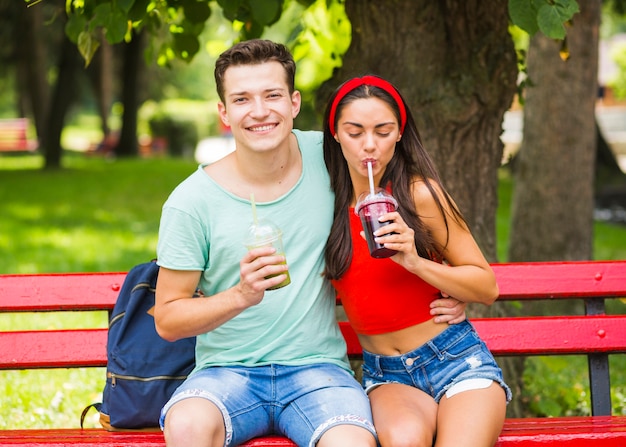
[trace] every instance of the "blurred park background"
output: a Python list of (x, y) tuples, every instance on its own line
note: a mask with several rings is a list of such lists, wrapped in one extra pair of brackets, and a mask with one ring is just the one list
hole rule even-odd
[[(173, 188), (202, 162), (210, 162), (232, 149), (232, 141), (217, 119), (213, 64), (218, 54), (240, 39), (264, 37), (288, 44), (298, 64), (296, 83), (305, 101), (296, 126), (320, 130), (325, 99), (338, 84), (350, 76), (375, 73), (394, 81), (411, 106), (428, 150), (432, 153), (447, 186), (465, 214), (483, 250), (492, 262), (626, 259), (626, 2), (591, 0), (432, 1), (428, 0), (238, 0), (34, 1), (0, 0), (0, 273), (28, 273), (87, 271), (123, 271), (154, 257), (161, 206)], [(82, 408), (100, 398), (105, 374), (101, 369), (0, 372), (0, 428), (77, 426)], [(503, 360), (506, 375), (516, 393), (508, 415), (549, 415), (590, 414), (585, 360), (553, 357)], [(41, 315), (0, 315), (0, 328), (107, 327), (106, 314), (68, 314), (62, 319)], [(611, 357), (613, 413), (626, 414), (625, 359)], [(490, 309), (472, 308), (471, 315), (490, 313), (518, 315), (531, 311), (550, 314), (555, 308), (533, 309), (499, 303)], [(26, 123), (25, 146), (11, 145), (15, 134), (3, 139), (17, 123)], [(608, 312), (624, 313), (624, 304), (616, 303)], [(88, 423), (97, 426), (95, 415)]]

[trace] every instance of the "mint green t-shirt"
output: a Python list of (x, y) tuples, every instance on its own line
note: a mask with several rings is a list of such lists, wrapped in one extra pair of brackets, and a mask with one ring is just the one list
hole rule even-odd
[[(248, 309), (211, 332), (199, 335), (196, 344), (196, 369), (219, 365), (257, 366), (270, 364), (299, 365), (318, 363), (333, 363), (351, 372), (346, 353), (346, 345), (335, 319), (335, 295), (330, 283), (321, 276), (324, 264), (324, 248), (333, 219), (333, 195), (330, 189), (329, 178), (323, 159), (321, 132), (294, 130), (303, 160), (302, 175), (294, 187), (275, 201), (255, 204), (258, 217), (270, 219), (283, 230), (283, 243), (291, 280), (289, 286), (266, 292), (261, 303)], [(202, 270), (200, 287), (207, 299), (218, 292), (231, 288), (239, 282), (239, 262), (247, 250), (243, 243), (246, 230), (253, 218), (250, 201), (232, 194), (213, 181), (204, 171), (202, 165), (174, 190), (163, 206), (157, 249), (158, 265), (175, 270)]]

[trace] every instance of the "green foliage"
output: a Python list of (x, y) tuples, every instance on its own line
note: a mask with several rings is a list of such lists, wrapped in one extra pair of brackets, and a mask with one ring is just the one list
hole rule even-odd
[(138, 31), (146, 30), (156, 38), (151, 43), (158, 48), (152, 52), (157, 54), (159, 59), (164, 63), (174, 57), (189, 61), (200, 50), (199, 37), (204, 28), (204, 24), (211, 14), (209, 1), (193, 0), (102, 0), (95, 2), (80, 0), (66, 0), (66, 8), (68, 19), (65, 32), (76, 45), (88, 66), (99, 45), (100, 31), (104, 30), (106, 40), (110, 43), (115, 44), (132, 38), (132, 30)]
[(311, 93), (325, 80), (331, 77), (334, 70), (342, 65), (342, 58), (350, 45), (352, 29), (344, 8), (344, 2), (334, 1), (330, 2), (322, 1), (317, 1), (306, 10), (302, 17), (297, 36), (293, 43), (293, 55), (298, 67), (297, 76), (298, 88)]
[(600, 39), (608, 39), (616, 34), (622, 33), (626, 32), (626, 0), (604, 0), (602, 3), (602, 16), (600, 30)]
[[(151, 36), (148, 54), (161, 65), (168, 65), (174, 58), (190, 62), (201, 49), (201, 35), (214, 9), (220, 10), (225, 18), (232, 22), (233, 27), (239, 30), (239, 37), (243, 40), (260, 37), (296, 5), (301, 10), (312, 9), (315, 22), (311, 28), (314, 35), (304, 36), (297, 40), (308, 43), (315, 52), (322, 47), (330, 57), (331, 67), (335, 67), (350, 41), (350, 27), (343, 9), (343, 0), (122, 0), (100, 0), (96, 2), (87, 2), (83, 0), (65, 0), (68, 19), (66, 34), (76, 44), (88, 65), (99, 46), (100, 32), (104, 29), (104, 36), (108, 42), (115, 44), (132, 38), (132, 31), (147, 31)], [(308, 27), (295, 20), (285, 34), (295, 36)], [(338, 35), (343, 38), (338, 41), (334, 37)], [(338, 50), (332, 47), (339, 45)]]
[[(514, 185), (512, 176), (510, 171), (507, 167), (503, 167), (498, 171), (499, 176), (498, 197), (499, 205), (497, 210), (496, 219), (497, 248), (498, 262), (507, 262), (507, 250), (511, 224), (511, 207)], [(593, 258), (597, 260), (626, 259), (626, 227), (620, 224), (596, 221), (594, 223), (594, 249)]]
[[(587, 357), (581, 356), (559, 356), (541, 357), (527, 357), (525, 370), (523, 376), (524, 385), (523, 400), (527, 402), (531, 411), (530, 416), (553, 417), (568, 416), (591, 415)], [(626, 385), (622, 373), (626, 367), (626, 359), (624, 355), (609, 355), (611, 390), (611, 402), (614, 415), (626, 415)], [(625, 311), (622, 306), (621, 313)]]
[(513, 23), (531, 35), (534, 35), (539, 30), (548, 37), (556, 39), (564, 39), (566, 35), (566, 31), (565, 24), (580, 10), (576, 0), (509, 0), (509, 13)]
[(590, 414), (588, 376), (586, 365), (586, 358), (574, 356), (554, 356), (552, 357), (534, 357), (526, 359), (526, 367), (523, 375), (524, 387), (523, 399), (528, 402), (532, 415), (544, 417), (549, 416), (574, 416)]
[[(153, 98), (178, 98), (183, 97), (216, 101), (212, 72), (215, 59), (236, 40), (260, 36), (284, 43), (290, 48), (298, 65), (296, 76), (296, 86), (303, 94), (303, 107), (297, 122), (299, 126), (315, 127), (319, 120), (313, 105), (314, 92), (342, 63), (342, 58), (351, 41), (351, 26), (344, 9), (345, 0), (220, 0), (207, 1), (185, 0), (128, 0), (121, 5), (112, 0), (97, 0), (100, 8), (96, 9), (79, 0), (67, 0), (69, 19), (66, 31), (81, 49), (87, 61), (95, 53), (107, 13), (113, 17), (128, 9), (125, 35), (105, 33), (106, 40), (116, 41), (131, 39), (135, 30), (148, 31), (150, 38), (145, 58), (173, 70), (154, 70), (153, 80), (160, 80), (167, 85), (150, 93)], [(204, 9), (196, 12), (199, 2)], [(201, 137), (204, 130), (199, 129)]]
[[(78, 428), (82, 409), (93, 402), (100, 402), (105, 375), (105, 368), (82, 368), (78, 369), (33, 370), (29, 371), (0, 371), (0, 392), (3, 396), (0, 400), (0, 430), (20, 428)], [(97, 414), (94, 410), (87, 419), (85, 428), (94, 428), (99, 427)]]
[(184, 138), (185, 144), (195, 147), (197, 139), (219, 134), (219, 126), (217, 112), (213, 102), (178, 99), (171, 99), (159, 102), (147, 101), (141, 108), (139, 114), (139, 121), (147, 123), (151, 136), (168, 136), (172, 126), (187, 128), (182, 131), (189, 135)]
[(149, 121), (152, 136), (164, 138), (166, 142), (169, 154), (173, 156), (191, 155), (198, 141), (198, 134), (196, 126), (192, 121), (183, 119), (164, 113), (154, 115)]
[[(56, 172), (40, 171), (44, 159), (38, 155), (0, 157), (0, 273), (26, 273), (96, 271), (126, 271), (134, 265), (154, 257), (161, 206), (174, 187), (197, 168), (195, 162), (162, 158), (111, 161), (107, 159), (68, 153), (63, 156), (67, 169)], [(0, 371), (0, 429), (62, 427), (78, 427), (80, 414), (86, 405), (100, 400), (105, 378), (104, 367), (66, 370)], [(60, 314), (0, 314), (0, 330), (54, 328), (107, 327), (107, 313), (95, 312), (67, 313)], [(86, 427), (98, 427), (97, 414), (91, 412)]]
[(618, 99), (622, 99), (626, 98), (626, 43), (619, 43), (613, 48), (611, 56), (618, 68), (617, 72), (614, 78), (606, 83), (612, 88), (616, 98)]
[(89, 64), (99, 45), (99, 30), (104, 30), (106, 40), (113, 44), (132, 39), (131, 30), (147, 30), (154, 39), (150, 41), (154, 46), (152, 53), (156, 55), (160, 64), (165, 65), (175, 57), (190, 62), (200, 49), (200, 36), (208, 19), (212, 15), (211, 5), (220, 7), (225, 17), (234, 22), (240, 22), (245, 25), (241, 28), (242, 38), (248, 39), (261, 36), (265, 28), (277, 22), (283, 13), (286, 0), (218, 0), (211, 2), (204, 0), (100, 0), (96, 2), (89, 2), (82, 0), (66, 0), (66, 10), (69, 17), (65, 32), (71, 40), (76, 43), (85, 61)]
[(0, 273), (22, 273), (92, 271), (117, 271), (126, 270), (135, 264), (154, 257), (161, 206), (173, 188), (196, 168), (196, 161), (162, 158), (112, 161), (98, 157), (86, 157), (82, 154), (66, 153), (64, 159), (65, 169), (60, 171), (40, 171), (43, 159), (41, 155), (0, 156), (0, 253)]

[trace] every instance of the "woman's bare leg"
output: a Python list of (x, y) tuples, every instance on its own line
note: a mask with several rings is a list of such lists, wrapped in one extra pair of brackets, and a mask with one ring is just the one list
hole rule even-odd
[(436, 447), (490, 447), (495, 444), (504, 424), (506, 412), (506, 403), (505, 392), (498, 383), (493, 382), (488, 388), (463, 391), (449, 398), (445, 396), (440, 400), (437, 429)]
[(382, 447), (432, 447), (433, 440), (436, 430), (437, 410), (438, 406), (430, 396), (418, 389), (407, 385), (397, 384), (385, 384), (374, 389), (369, 395), (371, 401), (374, 424), (378, 433), (379, 441)]

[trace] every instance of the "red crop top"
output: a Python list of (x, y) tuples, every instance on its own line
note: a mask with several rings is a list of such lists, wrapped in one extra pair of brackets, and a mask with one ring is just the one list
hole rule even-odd
[(372, 258), (369, 254), (367, 243), (360, 235), (362, 228), (359, 217), (354, 214), (354, 210), (350, 207), (349, 214), (353, 252), (352, 261), (348, 269), (340, 280), (333, 280), (332, 282), (337, 291), (352, 326), (358, 334), (373, 335), (400, 330), (431, 319), (429, 304), (435, 299), (440, 297), (439, 291), (389, 258), (379, 259)]

